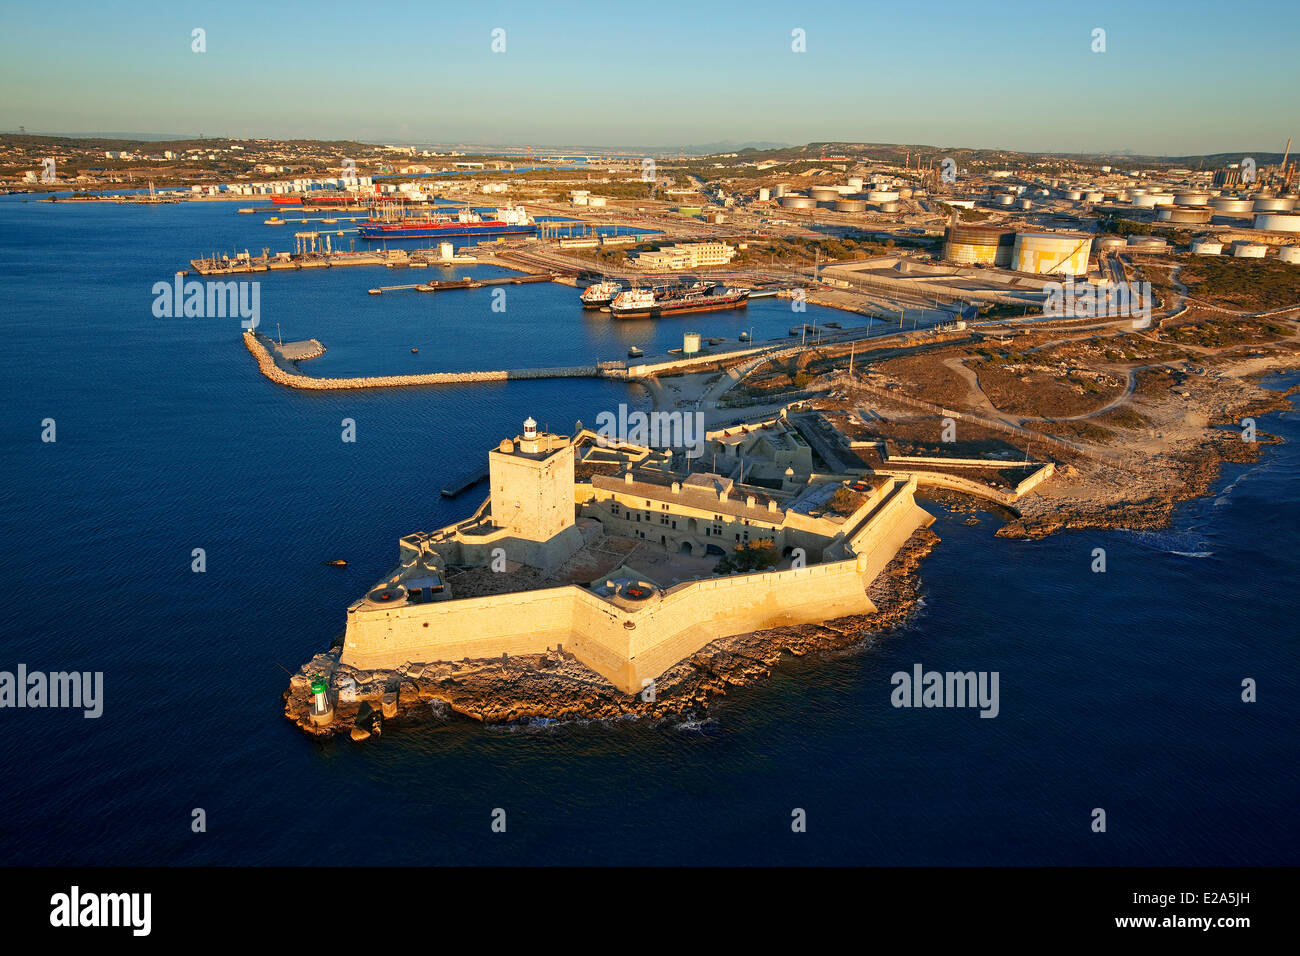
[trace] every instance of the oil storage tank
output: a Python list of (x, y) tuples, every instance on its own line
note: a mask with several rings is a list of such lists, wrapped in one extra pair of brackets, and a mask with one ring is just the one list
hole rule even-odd
[(1211, 200), (1209, 204), (1217, 215), (1242, 216), (1250, 214), (1253, 209), (1253, 202), (1249, 199), (1244, 199), (1228, 196), (1221, 196)]
[(1157, 211), (1157, 218), (1162, 221), (1185, 224), (1204, 224), (1209, 222), (1213, 213), (1211, 209), (1198, 207), (1160, 206)]
[(1285, 232), (1300, 232), (1300, 214), (1274, 213), (1260, 213), (1255, 215), (1254, 228), (1258, 230)]
[(952, 262), (965, 265), (981, 264), (1007, 267), (1011, 264), (1016, 235), (1014, 229), (1004, 226), (953, 225), (945, 229), (944, 258)]
[(1036, 274), (1086, 275), (1093, 237), (1089, 234), (1072, 232), (1021, 232), (1016, 235), (1012, 256), (1012, 268), (1017, 271)]
[(1285, 212), (1293, 210), (1296, 204), (1296, 199), (1289, 197), (1266, 197), (1262, 196), (1255, 199), (1253, 205), (1253, 212)]

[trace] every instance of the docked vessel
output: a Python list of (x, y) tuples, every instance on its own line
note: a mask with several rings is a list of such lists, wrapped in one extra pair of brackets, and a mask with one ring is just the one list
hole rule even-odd
[(748, 290), (729, 288), (713, 283), (698, 282), (690, 286), (658, 289), (631, 289), (618, 294), (610, 304), (611, 315), (615, 318), (651, 318), (670, 315), (726, 310), (744, 307), (748, 298)]
[(529, 234), (536, 232), (536, 227), (522, 207), (510, 207), (496, 210), (492, 218), (484, 218), (474, 211), (466, 209), (453, 214), (436, 214), (399, 218), (395, 215), (378, 219), (373, 218), (358, 227), (359, 237), (367, 239), (442, 239), (460, 237)]
[[(362, 204), (363, 200), (361, 196), (353, 193), (329, 192), (319, 192), (302, 196), (301, 204), (306, 207), (335, 207), (358, 206)], [(375, 197), (366, 197), (367, 201)]]
[(270, 197), (273, 205), (300, 205), (302, 202), (302, 197), (298, 196), (274, 195)]
[(608, 281), (601, 281), (587, 287), (580, 296), (583, 308), (596, 309), (610, 305), (615, 297), (623, 290), (621, 285), (616, 282)]

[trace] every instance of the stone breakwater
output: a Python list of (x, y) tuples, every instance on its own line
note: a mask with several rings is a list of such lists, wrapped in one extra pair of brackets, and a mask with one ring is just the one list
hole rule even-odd
[(292, 388), (316, 390), (332, 390), (436, 385), (546, 378), (602, 377), (605, 373), (598, 366), (587, 366), (466, 372), (425, 373), (409, 375), (330, 378), (308, 376), (286, 368), (277, 363), (265, 338), (258, 333), (246, 331), (243, 335), (245, 345), (255, 359), (262, 374), (275, 383)]
[[(406, 665), (396, 670), (360, 670), (338, 663), (340, 647), (316, 656), (294, 675), (284, 696), (286, 717), (308, 733), (324, 736), (344, 733), (359, 741), (382, 731), (385, 720), (396, 719), (407, 725), (456, 714), (489, 724), (624, 718), (683, 719), (703, 716), (714, 702), (732, 689), (767, 677), (784, 659), (851, 648), (909, 617), (917, 603), (920, 564), (940, 540), (932, 530), (918, 529), (867, 589), (868, 598), (880, 611), (818, 623), (769, 629), (713, 641), (657, 678), (654, 701), (620, 692), (565, 651), (495, 659)], [(310, 722), (312, 675), (326, 676), (334, 688), (350, 680), (351, 699), (336, 698), (334, 723), (322, 728)]]

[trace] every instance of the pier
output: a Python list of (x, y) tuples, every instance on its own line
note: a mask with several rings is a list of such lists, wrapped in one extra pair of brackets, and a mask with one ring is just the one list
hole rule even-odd
[(434, 292), (465, 288), (476, 288), (488, 286), (516, 285), (550, 281), (555, 277), (545, 274), (513, 276), (478, 280), (474, 279), (440, 280), (424, 283), (377, 287), (369, 290), (369, 294), (375, 295), (387, 292), (404, 291)]
[(488, 478), (490, 470), (486, 467), (476, 469), (449, 482), (441, 491), (441, 495), (449, 498), (454, 497), (476, 484)]
[(601, 377), (607, 373), (598, 365), (584, 366), (464, 372), (448, 372), (407, 375), (336, 378), (317, 378), (286, 369), (277, 363), (272, 353), (275, 344), (259, 333), (248, 331), (243, 333), (244, 343), (255, 359), (263, 375), (275, 383), (289, 387), (310, 390), (333, 390), (493, 382), (528, 379)]

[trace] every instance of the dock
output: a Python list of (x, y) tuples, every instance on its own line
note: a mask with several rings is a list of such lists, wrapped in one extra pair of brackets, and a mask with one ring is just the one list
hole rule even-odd
[(489, 279), (472, 279), (438, 280), (426, 283), (376, 287), (368, 290), (369, 294), (376, 295), (388, 292), (405, 291), (434, 292), (465, 288), (478, 288), (487, 286), (516, 285), (552, 281), (552, 276), (544, 274), (502, 277)]
[(454, 497), (476, 484), (488, 478), (489, 473), (488, 468), (484, 467), (472, 471), (448, 483), (441, 491), (442, 496), (450, 498)]

